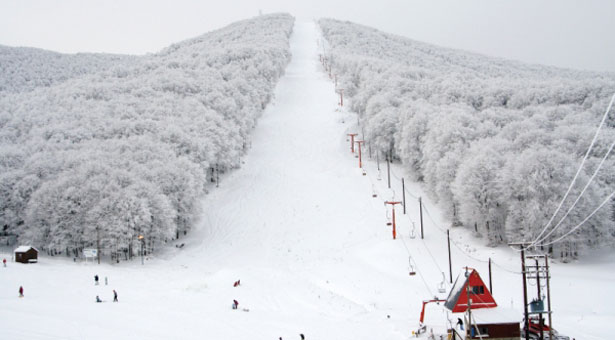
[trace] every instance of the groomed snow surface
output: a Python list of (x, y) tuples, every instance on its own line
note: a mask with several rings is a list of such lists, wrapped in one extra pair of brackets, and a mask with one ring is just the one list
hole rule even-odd
[[(417, 327), (422, 300), (447, 297), (437, 289), (445, 271), (446, 289), (450, 289), (445, 229), (446, 223), (416, 184), (406, 182), (407, 215), (399, 204), (396, 208), (398, 239), (393, 241), (383, 200), (401, 200), (401, 170), (392, 167), (392, 190), (387, 188), (386, 165), (378, 173), (376, 161), (364, 150), (365, 177), (358, 167), (358, 159), (351, 154), (346, 134), (357, 131), (355, 115), (339, 109), (332, 81), (322, 71), (317, 55), (321, 41), (315, 23), (297, 23), (291, 40), (293, 59), (276, 89), (276, 100), (265, 112), (253, 134), (252, 147), (241, 168), (228, 176), (204, 201), (205, 212), (200, 224), (190, 237), (180, 240), (184, 248), (170, 247), (141, 264), (140, 260), (118, 265), (76, 262), (63, 258), (42, 257), (37, 264), (24, 265), (12, 262), (0, 270), (0, 339), (279, 339), (299, 339), (302, 332), (306, 339), (408, 339)], [(555, 329), (577, 339), (608, 339), (612, 330), (614, 298), (610, 291), (615, 281), (615, 258), (612, 252), (594, 255), (574, 264), (552, 263), (552, 293)], [(488, 285), (487, 258), (493, 258), (493, 295), (500, 306), (517, 309), (521, 321), (522, 303), (519, 254), (507, 248), (487, 248), (462, 230), (452, 229), (453, 277), (465, 266), (475, 267)], [(446, 314), (439, 305), (428, 305), (425, 322), (437, 335), (446, 328)], [(424, 200), (424, 240), (420, 239), (418, 196)], [(231, 309), (233, 298), (239, 301), (239, 310)], [(24, 287), (24, 298), (18, 298), (19, 285)], [(113, 289), (117, 290), (119, 302), (113, 303)], [(417, 237), (410, 238), (413, 220)], [(93, 285), (96, 273), (100, 278), (100, 286)], [(94, 303), (98, 294), (104, 303)], [(537, 287), (529, 286), (533, 297)], [(240, 279), (241, 286), (232, 287)]]

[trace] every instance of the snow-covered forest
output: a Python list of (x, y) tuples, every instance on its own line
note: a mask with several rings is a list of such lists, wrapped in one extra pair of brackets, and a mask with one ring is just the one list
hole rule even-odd
[(98, 240), (104, 253), (118, 260), (127, 257), (140, 246), (138, 235), (144, 235), (147, 251), (187, 233), (200, 213), (199, 200), (221, 173), (240, 166), (240, 158), (250, 146), (250, 133), (266, 105), (272, 100), (273, 90), (290, 59), (289, 44), (294, 18), (285, 14), (272, 14), (238, 22), (221, 29), (170, 46), (155, 54), (135, 57), (129, 56), (82, 54), (68, 56), (34, 49), (2, 47), (0, 55), (0, 185), (0, 224), (5, 232), (16, 233), (21, 242), (30, 242), (52, 254), (63, 253), (76, 257), (82, 248), (95, 246)]
[(63, 54), (34, 48), (0, 46), (0, 93), (5, 92), (15, 93), (29, 91), (39, 87), (48, 87), (65, 81), (72, 78), (81, 77), (85, 75), (103, 71), (123, 63), (130, 64), (136, 61), (138, 57), (127, 55), (119, 55), (96, 53)]
[[(615, 137), (615, 113), (611, 112), (569, 194), (558, 213), (552, 218), (585, 156), (615, 89), (615, 74), (602, 74), (519, 63), (435, 46), (388, 34), (353, 23), (322, 19), (319, 23), (325, 39), (321, 45), (321, 52), (343, 92), (344, 100), (350, 99), (350, 108), (358, 114), (364, 138), (373, 152), (378, 152), (383, 160), (387, 155), (403, 164), (409, 175), (422, 182), (454, 225), (464, 225), (493, 245), (517, 241), (532, 241), (544, 238), (540, 243), (544, 249), (560, 257), (574, 257), (585, 247), (612, 246), (615, 238), (614, 204), (612, 199), (585, 223), (581, 224), (615, 190), (615, 157), (607, 157)], [(575, 199), (585, 190), (583, 196), (575, 203)], [(557, 240), (572, 231), (566, 239)]]

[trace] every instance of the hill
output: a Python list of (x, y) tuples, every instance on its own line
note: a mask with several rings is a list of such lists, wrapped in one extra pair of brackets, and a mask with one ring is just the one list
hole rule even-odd
[[(320, 52), (337, 78), (351, 109), (359, 115), (363, 137), (371, 151), (400, 162), (413, 178), (422, 182), (454, 225), (463, 225), (493, 245), (517, 241), (531, 242), (557, 257), (574, 258), (585, 249), (605, 246), (612, 247), (615, 238), (612, 195), (615, 189), (612, 172), (615, 162), (609, 155), (615, 135), (613, 111), (598, 135), (594, 147), (587, 153), (593, 137), (615, 91), (615, 75), (562, 69), (520, 63), (444, 48), (381, 32), (371, 28), (347, 22), (324, 19), (319, 21), (326, 43)], [(576, 179), (567, 197), (567, 187)], [(604, 202), (605, 207), (592, 214)], [(584, 168), (575, 175), (581, 163)]]
[[(238, 22), (213, 32), (175, 44), (153, 55), (121, 58), (93, 56), (86, 58), (63, 56), (35, 50), (12, 50), (23, 55), (39, 55), (30, 63), (14, 63), (11, 72), (51, 70), (58, 65), (72, 64), (73, 70), (49, 76), (51, 83), (37, 86), (38, 82), (23, 82), (12, 78), (10, 89), (24, 89), (17, 93), (6, 92), (0, 99), (0, 203), (0, 225), (5, 231), (18, 234), (21, 242), (30, 242), (51, 254), (79, 255), (81, 249), (100, 243), (105, 253), (117, 261), (131, 257), (140, 243), (137, 236), (148, 233), (147, 252), (151, 252), (160, 245), (186, 234), (201, 211), (199, 201), (211, 183), (217, 181), (220, 173), (240, 166), (240, 159), (249, 147), (251, 131), (266, 105), (271, 101), (274, 87), (290, 59), (288, 42), (294, 19), (286, 14), (272, 14)], [(72, 58), (87, 65), (82, 73)], [(104, 60), (97, 65), (91, 60)]]

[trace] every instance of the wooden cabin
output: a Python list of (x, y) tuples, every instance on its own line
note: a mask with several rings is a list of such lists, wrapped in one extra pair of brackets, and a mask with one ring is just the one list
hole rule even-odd
[[(520, 340), (520, 327), (521, 315), (514, 310), (498, 307), (496, 302), (476, 270), (471, 268), (467, 268), (459, 275), (454, 284), (445, 303), (445, 307), (453, 313), (454, 320), (459, 319), (463, 321), (463, 330), (456, 328), (456, 332), (465, 334), (469, 325), (470, 339), (477, 339), (504, 340)], [(472, 321), (468, 320), (466, 310), (471, 309)]]
[(25, 263), (36, 263), (38, 259), (38, 251), (36, 248), (29, 246), (18, 246), (20, 247), (16, 248), (14, 252), (15, 256), (15, 260), (16, 262)]

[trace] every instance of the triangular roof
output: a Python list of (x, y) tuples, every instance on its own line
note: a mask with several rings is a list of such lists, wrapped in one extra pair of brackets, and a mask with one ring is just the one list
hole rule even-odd
[(466, 267), (464, 271), (459, 274), (449, 294), (445, 303), (445, 307), (454, 313), (465, 312), (468, 307), (468, 294), (467, 287), (470, 286), (469, 294), (471, 301), (471, 309), (490, 308), (497, 307), (496, 303), (477, 271), (474, 269)]
[(31, 249), (33, 249), (37, 251), (38, 253), (38, 249), (35, 248), (31, 246), (27, 246), (21, 245), (23, 246), (20, 246), (14, 250), (15, 253), (20, 252), (20, 253), (25, 252), (26, 252)]

